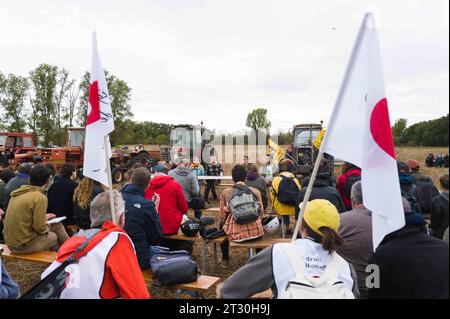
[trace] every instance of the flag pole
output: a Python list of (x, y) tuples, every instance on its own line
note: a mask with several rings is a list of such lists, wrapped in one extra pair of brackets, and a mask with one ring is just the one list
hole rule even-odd
[(373, 15), (370, 13), (366, 13), (361, 24), (359, 31), (353, 47), (351, 55), (349, 60), (347, 66), (341, 86), (330, 118), (329, 125), (325, 133), (314, 167), (303, 202), (300, 205), (300, 211), (292, 238), (292, 241), (295, 241), (303, 219), (304, 211), (309, 200), (314, 182), (316, 178), (320, 164), (324, 154), (323, 149), (327, 142), (327, 138), (334, 129), (335, 122), (333, 119), (335, 118), (338, 111), (338, 107), (341, 103), (343, 97), (343, 93), (346, 91), (348, 84), (348, 79), (354, 67), (355, 61), (356, 56), (359, 51), (363, 38), (366, 20)]
[(109, 154), (108, 150), (109, 136), (110, 135), (106, 135), (104, 138), (105, 156), (107, 166), (108, 186), (108, 190), (109, 194), (111, 211), (112, 217), (112, 221), (115, 225), (118, 222), (115, 210), (113, 192), (112, 176), (111, 169)]

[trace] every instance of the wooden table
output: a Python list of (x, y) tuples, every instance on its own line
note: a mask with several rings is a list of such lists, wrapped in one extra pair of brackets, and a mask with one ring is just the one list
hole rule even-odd
[(261, 238), (263, 239), (242, 242), (240, 243), (230, 241), (230, 248), (241, 248), (248, 249), (249, 251), (249, 255), (250, 259), (254, 255), (253, 250), (258, 249), (262, 249), (270, 247), (275, 244), (280, 243), (287, 243), (291, 242), (291, 239), (285, 238)]

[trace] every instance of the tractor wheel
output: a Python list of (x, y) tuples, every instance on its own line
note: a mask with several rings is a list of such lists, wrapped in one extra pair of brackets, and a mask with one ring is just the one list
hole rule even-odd
[(147, 167), (151, 159), (148, 153), (144, 152), (141, 152), (133, 157), (130, 161), (130, 168), (131, 168), (136, 164), (141, 164), (143, 167)]
[(122, 169), (120, 167), (117, 167), (113, 168), (111, 173), (112, 177), (112, 183), (114, 184), (118, 184), (122, 182), (124, 178), (124, 174)]

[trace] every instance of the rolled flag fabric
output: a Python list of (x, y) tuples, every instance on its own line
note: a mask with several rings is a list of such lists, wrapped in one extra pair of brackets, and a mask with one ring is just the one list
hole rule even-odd
[(87, 118), (86, 123), (85, 146), (83, 171), (83, 175), (99, 182), (106, 186), (109, 186), (106, 157), (111, 158), (111, 146), (109, 140), (109, 135), (114, 129), (114, 125), (113, 114), (105, 75), (97, 49), (96, 33), (94, 31), (92, 41), (92, 62), (91, 67)]
[(364, 205), (372, 212), (373, 238), (374, 250), (386, 235), (403, 227), (405, 222), (398, 174), (387, 101), (385, 92), (379, 44), (373, 16), (370, 12), (364, 18), (356, 40), (341, 88), (333, 110), (321, 148), (321, 152), (325, 152), (335, 157), (361, 167), (362, 171), (361, 181)]

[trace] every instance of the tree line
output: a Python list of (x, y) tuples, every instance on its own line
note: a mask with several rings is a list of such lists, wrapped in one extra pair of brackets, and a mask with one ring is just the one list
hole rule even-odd
[(392, 130), (395, 146), (414, 146), (445, 147), (449, 147), (449, 113), (448, 115), (433, 120), (425, 121), (414, 124), (408, 127), (406, 118), (401, 118), (396, 121), (392, 127)]
[[(5, 75), (0, 70), (0, 114), (1, 118), (0, 125), (0, 131), (7, 132), (33, 132), (36, 138), (35, 142), (46, 146), (51, 142), (56, 145), (65, 145), (67, 137), (67, 127), (84, 126), (86, 118), (89, 88), (89, 72), (85, 72), (82, 78), (78, 80), (70, 77), (69, 73), (66, 69), (47, 64), (40, 64), (37, 68), (29, 72), (28, 76), (23, 76), (12, 74)], [(112, 133), (111, 140), (120, 139), (120, 132), (124, 130), (123, 125), (133, 117), (130, 104), (131, 94), (131, 89), (126, 82), (105, 71), (112, 107), (117, 132)]]

